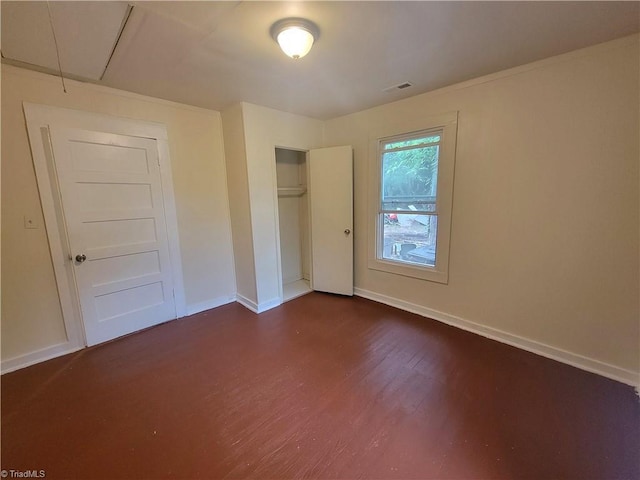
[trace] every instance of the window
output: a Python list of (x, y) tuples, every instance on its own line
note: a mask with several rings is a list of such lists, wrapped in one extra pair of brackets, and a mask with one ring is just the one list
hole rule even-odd
[(369, 264), (370, 268), (444, 283), (448, 282), (449, 233), (450, 227), (457, 114), (447, 114), (426, 125), (421, 130), (378, 137), (375, 145), (376, 167), (375, 229)]
[(384, 140), (380, 141), (381, 187), (381, 198), (378, 223), (380, 230), (382, 249), (382, 258), (389, 261), (435, 267), (437, 244), (437, 184), (438, 162), (442, 131), (422, 132), (409, 136)]

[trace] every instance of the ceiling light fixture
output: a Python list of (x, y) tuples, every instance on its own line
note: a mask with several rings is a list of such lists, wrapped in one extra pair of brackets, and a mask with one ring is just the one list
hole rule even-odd
[(294, 59), (298, 59), (304, 57), (310, 50), (314, 42), (319, 37), (319, 29), (314, 23), (308, 20), (300, 18), (287, 18), (278, 21), (272, 25), (270, 32), (275, 41), (278, 43), (285, 54)]

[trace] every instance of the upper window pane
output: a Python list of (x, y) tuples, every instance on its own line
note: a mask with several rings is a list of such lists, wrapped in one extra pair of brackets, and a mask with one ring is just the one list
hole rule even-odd
[(383, 144), (383, 149), (388, 150), (405, 147), (412, 146), (417, 146), (425, 144), (436, 143), (440, 143), (441, 135), (432, 135), (430, 136), (422, 137), (404, 140), (402, 141), (394, 141)]
[(439, 145), (424, 147), (419, 147), (383, 153), (382, 158), (382, 202), (386, 209), (390, 208), (395, 203), (399, 204), (397, 208), (405, 209), (410, 204), (426, 204), (435, 203), (437, 191)]

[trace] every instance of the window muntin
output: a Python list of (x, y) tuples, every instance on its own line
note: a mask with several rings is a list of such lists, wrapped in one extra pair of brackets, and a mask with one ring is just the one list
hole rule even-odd
[(380, 198), (378, 216), (378, 259), (395, 263), (425, 268), (435, 268), (436, 264), (438, 229), (438, 174), (442, 135), (442, 130), (418, 132), (414, 134), (398, 136), (381, 140), (379, 144), (380, 168)]

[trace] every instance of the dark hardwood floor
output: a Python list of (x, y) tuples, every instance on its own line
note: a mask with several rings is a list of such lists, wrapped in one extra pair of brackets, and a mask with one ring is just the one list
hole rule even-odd
[(631, 387), (368, 300), (313, 293), (257, 316), (235, 303), (2, 376), (2, 470), (46, 470), (46, 478), (82, 479), (243, 478), (274, 479), (304, 478), (427, 479), (639, 479), (640, 405)]

